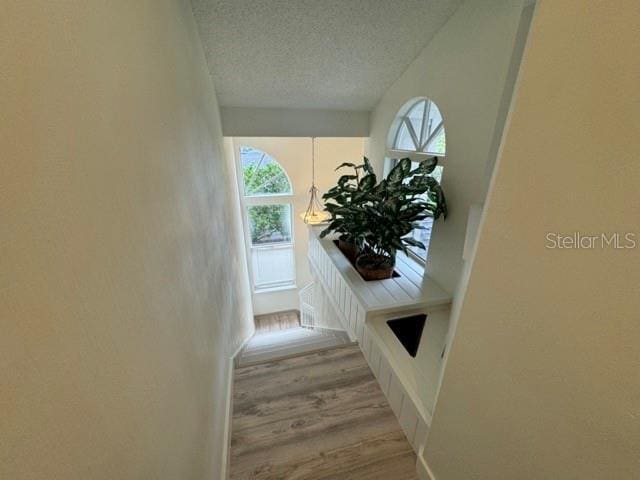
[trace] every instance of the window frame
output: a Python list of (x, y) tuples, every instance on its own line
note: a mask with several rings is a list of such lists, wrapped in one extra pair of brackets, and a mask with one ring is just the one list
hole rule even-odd
[[(240, 144), (234, 148), (236, 159), (236, 176), (240, 201), (247, 260), (252, 292), (256, 294), (293, 289), (297, 289), (297, 283), (295, 249), (294, 192), (293, 184), (286, 170), (275, 157), (261, 149), (244, 144)], [(246, 195), (244, 172), (242, 161), (242, 149), (247, 147), (258, 150), (267, 155), (280, 166), (288, 181), (290, 188), (290, 193), (271, 193), (256, 195)], [(281, 205), (288, 205), (290, 210), (291, 230), (291, 240), (287, 242), (277, 242), (254, 245), (251, 236), (251, 228), (248, 211), (249, 206)], [(259, 250), (272, 250), (285, 248), (291, 249), (293, 279), (280, 282), (272, 282), (268, 284), (256, 284), (256, 275), (253, 265), (253, 252)]]
[[(444, 126), (444, 117), (437, 104), (428, 98), (423, 97), (407, 102), (404, 106), (396, 116), (390, 130), (393, 134), (388, 150), (391, 155), (405, 155), (408, 153), (426, 158), (432, 156), (444, 157), (446, 154), (446, 145), (444, 153), (434, 152), (430, 152), (426, 150), (427, 146), (444, 130), (446, 137), (446, 130)], [(397, 147), (400, 134), (404, 126), (406, 127), (410, 135), (412, 142), (416, 148), (412, 150), (402, 149)], [(419, 136), (416, 131), (411, 120), (411, 113), (422, 103), (424, 103), (421, 120)], [(439, 123), (425, 139), (425, 136), (428, 131), (429, 117), (432, 107), (436, 107), (441, 119)]]
[[(418, 97), (405, 102), (396, 115), (389, 129), (387, 139), (388, 145), (384, 171), (385, 178), (400, 158), (409, 158), (414, 162), (419, 162), (435, 156), (441, 159), (446, 158), (446, 137), (445, 118), (437, 104), (432, 100), (426, 97)], [(397, 148), (399, 136), (403, 126), (407, 127), (416, 150), (407, 150)], [(444, 153), (427, 152), (426, 148), (429, 143), (439, 135), (441, 131), (445, 131), (445, 144)], [(424, 101), (419, 137), (417, 136), (410, 117), (415, 108)], [(441, 120), (425, 140), (424, 137), (428, 131), (429, 116), (432, 106), (438, 110)], [(428, 251), (431, 241), (431, 237), (424, 259), (409, 248), (408, 256), (425, 267), (428, 256)], [(432, 233), (435, 226), (435, 222), (432, 227)], [(445, 165), (439, 164), (444, 169)]]

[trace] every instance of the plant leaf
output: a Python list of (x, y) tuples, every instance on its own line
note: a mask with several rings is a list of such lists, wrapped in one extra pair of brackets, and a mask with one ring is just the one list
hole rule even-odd
[(353, 163), (348, 162), (344, 162), (335, 168), (334, 171), (336, 171), (340, 169), (345, 167), (349, 167), (356, 168), (356, 165)]
[(359, 186), (358, 186), (360, 190), (365, 191), (370, 191), (375, 186), (376, 182), (376, 175), (371, 173), (366, 175), (360, 180)]
[(424, 243), (414, 239), (415, 238), (407, 237), (402, 239), (402, 241), (406, 244), (423, 249), (426, 249)]
[(397, 163), (389, 173), (387, 179), (389, 183), (395, 183), (402, 182), (406, 175), (410, 171), (411, 165), (411, 160), (407, 158), (403, 158), (397, 162)]
[(364, 162), (363, 167), (365, 172), (368, 174), (374, 174), (374, 171), (368, 158), (365, 156), (364, 158), (363, 156)]

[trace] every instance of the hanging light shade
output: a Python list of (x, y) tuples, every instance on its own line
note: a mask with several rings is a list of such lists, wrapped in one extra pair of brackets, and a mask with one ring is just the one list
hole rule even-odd
[(312, 182), (310, 190), (309, 189), (310, 198), (308, 206), (305, 212), (299, 215), (306, 224), (315, 225), (325, 223), (329, 220), (329, 214), (324, 209), (318, 197), (318, 190), (315, 184), (315, 137), (312, 137)]

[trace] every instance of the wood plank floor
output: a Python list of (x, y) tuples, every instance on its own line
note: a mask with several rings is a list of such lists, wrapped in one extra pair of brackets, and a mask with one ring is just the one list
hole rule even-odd
[(256, 333), (262, 333), (298, 327), (300, 326), (300, 322), (298, 312), (294, 310), (278, 312), (268, 314), (258, 315), (254, 317)]
[(235, 373), (233, 426), (231, 454), (231, 479), (272, 480), (319, 480), (323, 479), (416, 480), (415, 456), (358, 346), (348, 346), (283, 360), (237, 369)]

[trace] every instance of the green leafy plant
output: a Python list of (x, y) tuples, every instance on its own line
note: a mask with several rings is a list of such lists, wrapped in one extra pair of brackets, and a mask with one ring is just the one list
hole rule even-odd
[(430, 175), (438, 164), (438, 157), (432, 157), (421, 162), (415, 169), (411, 169), (412, 161), (408, 158), (400, 159), (386, 178), (372, 188), (370, 200), (362, 206), (369, 216), (365, 237), (366, 243), (374, 255), (390, 258), (394, 262), (398, 250), (407, 253), (408, 245), (425, 249), (424, 243), (407, 236), (415, 229), (422, 229), (421, 221), (430, 217), (436, 219), (447, 216), (447, 207), (444, 193), (438, 181)]
[(371, 200), (368, 195), (372, 185), (376, 184), (376, 176), (368, 159), (365, 156), (363, 164), (359, 165), (352, 163), (344, 163), (338, 166), (335, 171), (347, 167), (353, 168), (353, 173), (342, 175), (335, 186), (323, 195), (326, 210), (330, 215), (329, 224), (320, 234), (321, 239), (331, 232), (337, 233), (339, 240), (353, 245), (359, 250), (363, 249), (365, 240), (367, 221), (367, 213), (362, 207), (367, 200)]
[(355, 174), (341, 176), (337, 184), (323, 196), (327, 210), (331, 215), (331, 220), (327, 228), (321, 233), (321, 238), (332, 232), (338, 233), (340, 239), (354, 243), (359, 246), (364, 262), (372, 269), (385, 265), (393, 267), (398, 249), (407, 253), (407, 247), (411, 246), (425, 248), (423, 243), (408, 236), (413, 230), (424, 228), (420, 222), (429, 217), (436, 219), (447, 216), (447, 207), (444, 193), (438, 181), (430, 175), (438, 164), (438, 157), (432, 157), (423, 161), (413, 170), (410, 158), (400, 159), (386, 178), (378, 182), (369, 162), (365, 157), (363, 165), (343, 164), (337, 168), (352, 167)]

